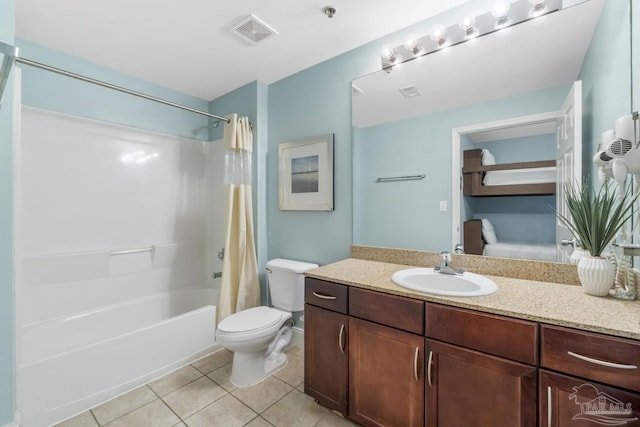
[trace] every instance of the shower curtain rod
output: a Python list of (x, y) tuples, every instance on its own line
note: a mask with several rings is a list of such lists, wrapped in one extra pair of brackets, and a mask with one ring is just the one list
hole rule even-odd
[(13, 61), (62, 75), (93, 84), (125, 93), (145, 99), (191, 112), (229, 123), (230, 119), (166, 100), (102, 81), (51, 66), (24, 58), (19, 56), (17, 47), (0, 42), (0, 51), (5, 55), (0, 72), (0, 99), (1, 99)]

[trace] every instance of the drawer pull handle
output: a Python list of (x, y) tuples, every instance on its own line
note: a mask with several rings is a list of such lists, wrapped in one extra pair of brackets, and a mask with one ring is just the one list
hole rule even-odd
[(552, 407), (552, 389), (549, 385), (547, 388), (547, 418), (548, 420), (547, 425), (548, 427), (552, 427), (553, 422), (552, 421), (552, 414), (553, 416)]
[(429, 352), (428, 363), (427, 378), (428, 384), (431, 388), (432, 384), (432, 378), (431, 373), (432, 369), (433, 353), (432, 351)]
[(341, 326), (339, 336), (339, 348), (342, 354), (343, 353), (344, 355), (345, 351), (345, 350), (343, 342), (343, 338), (345, 327), (344, 323), (343, 325), (342, 323)]
[(318, 293), (314, 291), (313, 294), (315, 296), (321, 299), (330, 300), (335, 300), (337, 297), (329, 295)]
[(569, 351), (567, 353), (571, 356), (587, 362), (607, 367), (619, 369), (625, 369), (630, 370), (637, 369), (637, 365), (630, 365), (614, 363), (600, 360), (589, 357)]
[(418, 372), (418, 363), (419, 351), (419, 347), (416, 347), (414, 357), (414, 363), (413, 368), (415, 381), (419, 383)]

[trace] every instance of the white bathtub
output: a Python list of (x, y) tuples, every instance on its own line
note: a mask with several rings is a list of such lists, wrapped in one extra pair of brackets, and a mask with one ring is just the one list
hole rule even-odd
[[(63, 318), (55, 319), (26, 326), (19, 333), (17, 406), (22, 418), (22, 427), (44, 427), (61, 421), (195, 360), (215, 350), (215, 330), (217, 293), (214, 289), (190, 288), (143, 298)], [(208, 301), (213, 305), (203, 306)]]

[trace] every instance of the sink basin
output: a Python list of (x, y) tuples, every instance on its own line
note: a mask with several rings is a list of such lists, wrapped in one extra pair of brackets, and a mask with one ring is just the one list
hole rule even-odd
[(415, 291), (433, 294), (451, 296), (478, 296), (492, 294), (498, 290), (496, 283), (486, 277), (473, 273), (465, 272), (460, 275), (449, 275), (440, 273), (431, 268), (411, 268), (398, 271), (392, 275), (392, 281), (401, 286)]

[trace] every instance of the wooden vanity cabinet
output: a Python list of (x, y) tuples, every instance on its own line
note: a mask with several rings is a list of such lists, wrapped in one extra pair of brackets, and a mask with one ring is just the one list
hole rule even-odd
[(365, 426), (413, 426), (420, 427), (424, 425), (424, 342), (423, 329), (424, 303), (421, 301), (354, 288), (349, 288), (349, 418)]
[(535, 427), (537, 419), (537, 350), (538, 329), (536, 323), (428, 303), (426, 307), (426, 352), (427, 356), (426, 419), (427, 427), (469, 426), (482, 427)]
[(541, 366), (539, 382), (539, 412), (540, 426), (551, 427), (609, 425), (640, 426), (640, 343), (634, 340), (621, 338), (556, 326), (542, 325), (541, 340)]
[(348, 409), (348, 331), (349, 320), (347, 314), (348, 290), (346, 286), (306, 277), (305, 296), (305, 318), (304, 387), (305, 393), (313, 397), (321, 404), (346, 416)]

